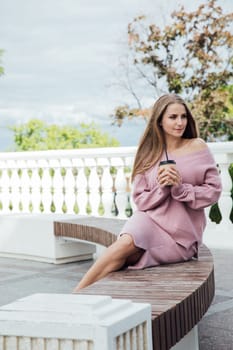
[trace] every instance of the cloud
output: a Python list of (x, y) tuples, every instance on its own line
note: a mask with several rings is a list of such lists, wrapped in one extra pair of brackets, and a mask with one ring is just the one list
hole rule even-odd
[[(0, 28), (1, 48), (5, 50), (3, 61), (6, 75), (0, 78), (0, 109), (1, 125), (12, 124), (19, 122), (24, 122), (32, 118), (38, 118), (57, 123), (72, 123), (82, 119), (86, 121), (93, 120), (112, 130), (110, 115), (116, 105), (132, 102), (132, 97), (118, 86), (112, 86), (112, 81), (121, 74), (119, 67), (119, 58), (124, 55), (127, 39), (127, 24), (136, 16), (144, 13), (151, 17), (156, 18), (156, 23), (160, 24), (167, 20), (172, 10), (177, 7), (177, 3), (172, 0), (97, 0), (48, 0), (44, 1), (32, 0), (9, 0), (0, 2)], [(198, 0), (192, 2), (185, 0), (179, 0), (189, 9), (193, 9), (204, 0)], [(218, 3), (223, 6), (226, 11), (232, 7), (232, 0), (223, 0)], [(144, 90), (142, 96), (148, 103), (152, 103), (148, 90)]]

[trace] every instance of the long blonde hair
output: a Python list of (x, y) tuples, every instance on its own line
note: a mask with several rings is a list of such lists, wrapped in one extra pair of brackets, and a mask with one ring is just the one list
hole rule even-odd
[(151, 116), (144, 132), (139, 143), (134, 162), (132, 174), (132, 181), (136, 174), (143, 173), (150, 168), (160, 159), (164, 149), (165, 141), (163, 130), (160, 124), (162, 120), (164, 114), (168, 106), (175, 103), (181, 104), (185, 107), (187, 116), (187, 125), (182, 137), (188, 139), (195, 138), (198, 136), (198, 132), (196, 124), (191, 112), (187, 106), (184, 100), (179, 96), (175, 94), (165, 94), (158, 99), (153, 106)]

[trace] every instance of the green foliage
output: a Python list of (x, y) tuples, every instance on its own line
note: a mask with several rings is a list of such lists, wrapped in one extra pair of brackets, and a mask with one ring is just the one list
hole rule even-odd
[(222, 216), (218, 205), (217, 203), (213, 205), (210, 210), (209, 216), (212, 221), (217, 223), (217, 224), (221, 222)]
[(202, 138), (208, 141), (213, 141), (221, 139), (223, 137), (229, 140), (233, 140), (233, 115), (232, 111), (233, 107), (232, 100), (233, 96), (231, 86), (226, 87), (222, 87), (215, 91), (210, 91), (204, 90), (199, 93), (190, 104), (190, 107), (198, 122), (199, 127)]
[(194, 111), (197, 120), (200, 126), (201, 136), (205, 139), (211, 141), (228, 134), (228, 138), (232, 138), (233, 122), (232, 112), (233, 108), (233, 93), (231, 85), (233, 80), (233, 40), (232, 27), (233, 13), (224, 14), (222, 8), (217, 5), (217, 0), (209, 0), (192, 12), (186, 12), (183, 7), (172, 13), (170, 24), (161, 28), (154, 23), (148, 23), (147, 18), (143, 16), (136, 17), (128, 26), (129, 60), (130, 69), (137, 72), (137, 79), (127, 84), (130, 75), (127, 71), (125, 85), (135, 98), (136, 95), (137, 108), (130, 107), (126, 104), (116, 108), (113, 116), (114, 122), (120, 126), (125, 118), (140, 117), (147, 118), (150, 114), (150, 106), (142, 106), (141, 100), (139, 96), (141, 90), (136, 91), (136, 81), (140, 83), (140, 87), (144, 85), (143, 94), (148, 91), (149, 96), (160, 95), (165, 91), (182, 95)]
[(113, 146), (119, 146), (119, 142), (115, 139), (110, 137), (107, 133), (102, 132), (95, 123), (88, 124), (82, 123), (75, 127), (67, 126), (49, 125), (42, 121), (37, 119), (33, 119), (25, 124), (12, 127), (14, 134), (15, 151), (26, 151), (60, 149), (66, 149), (89, 148)]
[[(229, 171), (232, 181), (233, 184), (233, 163), (232, 163), (229, 168)], [(233, 206), (230, 214), (230, 219), (233, 224)], [(231, 191), (231, 197), (233, 201), (233, 185)]]
[[(218, 202), (211, 207), (210, 213), (209, 215), (211, 220), (217, 223), (219, 223), (221, 221), (222, 217), (218, 204)], [(233, 184), (233, 162), (229, 167), (229, 173), (231, 177)], [(230, 219), (233, 224), (233, 206), (230, 215)], [(231, 193), (231, 197), (233, 201), (233, 188), (232, 186)]]

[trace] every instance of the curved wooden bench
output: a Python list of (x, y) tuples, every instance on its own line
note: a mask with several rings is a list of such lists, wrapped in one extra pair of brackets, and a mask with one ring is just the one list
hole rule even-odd
[[(142, 270), (125, 270), (112, 273), (105, 278), (82, 290), (81, 293), (86, 294), (109, 295), (114, 298), (119, 298), (130, 299), (134, 302), (143, 302), (150, 303), (152, 307), (152, 324), (153, 350), (168, 350), (178, 342), (196, 326), (209, 307), (213, 299), (215, 290), (213, 257), (207, 247), (203, 245), (199, 251), (199, 256), (198, 260), (192, 260), (184, 263), (168, 264)], [(100, 244), (107, 246), (114, 241), (125, 221), (118, 219), (112, 219), (87, 217), (71, 221), (54, 223), (54, 232), (56, 236), (70, 237)]]

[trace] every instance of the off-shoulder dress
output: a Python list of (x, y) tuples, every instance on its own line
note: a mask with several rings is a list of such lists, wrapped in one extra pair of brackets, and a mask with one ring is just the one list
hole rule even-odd
[(137, 263), (129, 268), (134, 269), (141, 269), (146, 267), (169, 263), (189, 260), (197, 253), (198, 247), (202, 242), (203, 231), (206, 225), (205, 208), (217, 202), (221, 192), (222, 187), (219, 172), (212, 155), (208, 147), (204, 149), (183, 155), (177, 155), (169, 154), (170, 158), (176, 160), (176, 165), (182, 178), (182, 184), (175, 186), (171, 186), (161, 187), (157, 181), (158, 161), (153, 167), (143, 174), (136, 175), (133, 185), (133, 199), (136, 205), (137, 209), (127, 221), (120, 232), (119, 236), (126, 233), (131, 235), (136, 246), (143, 249), (144, 253)]

